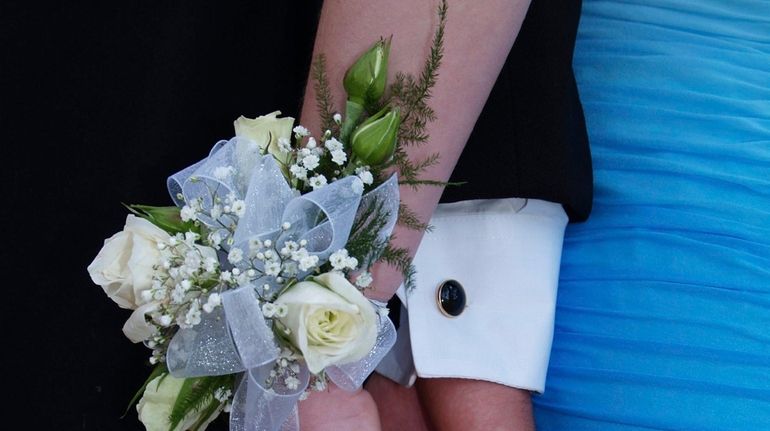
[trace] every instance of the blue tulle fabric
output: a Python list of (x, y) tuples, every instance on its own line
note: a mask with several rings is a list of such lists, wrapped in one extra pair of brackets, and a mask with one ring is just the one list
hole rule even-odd
[(653, 0), (609, 1), (585, 0), (573, 65), (585, 110), (595, 169), (595, 208), (588, 223), (569, 226), (565, 241), (553, 348), (545, 394), (534, 398), (539, 430), (770, 430), (770, 1), (724, 0)]

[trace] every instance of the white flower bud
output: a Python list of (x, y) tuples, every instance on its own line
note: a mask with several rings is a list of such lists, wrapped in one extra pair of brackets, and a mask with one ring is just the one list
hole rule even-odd
[(158, 320), (158, 322), (161, 326), (166, 327), (170, 326), (172, 322), (172, 317), (164, 314), (163, 316), (162, 314)]
[(213, 306), (217, 306), (221, 304), (221, 298), (220, 294), (216, 293), (212, 293), (208, 298), (207, 303)]
[(271, 303), (266, 303), (262, 305), (262, 312), (264, 316), (268, 318), (272, 318), (275, 314), (276, 310), (275, 305)]
[(143, 301), (148, 302), (152, 300), (153, 298), (153, 291), (149, 290), (145, 290), (141, 292), (141, 297)]

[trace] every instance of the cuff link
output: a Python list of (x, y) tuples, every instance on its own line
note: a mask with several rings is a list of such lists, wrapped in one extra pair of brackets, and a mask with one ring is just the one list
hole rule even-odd
[(438, 286), (436, 295), (437, 305), (442, 314), (448, 317), (457, 317), (463, 312), (466, 307), (466, 294), (462, 285), (457, 280), (446, 280)]

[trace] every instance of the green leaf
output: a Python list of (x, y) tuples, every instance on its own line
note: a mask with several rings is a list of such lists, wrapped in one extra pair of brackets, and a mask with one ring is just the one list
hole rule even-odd
[(128, 413), (132, 406), (142, 397), (147, 386), (152, 380), (161, 375), (167, 375), (168, 371), (165, 364), (158, 364), (153, 370), (149, 376), (139, 390), (135, 394), (130, 401), (124, 413), (121, 417), (121, 419), (125, 417)]
[(136, 204), (122, 204), (136, 216), (144, 218), (170, 234), (182, 233), (190, 231), (200, 233), (200, 227), (191, 221), (183, 222), (180, 216), (180, 209), (175, 206), (160, 207)]

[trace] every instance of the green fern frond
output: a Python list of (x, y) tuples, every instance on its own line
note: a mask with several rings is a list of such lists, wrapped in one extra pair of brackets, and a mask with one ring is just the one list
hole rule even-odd
[(432, 231), (433, 227), (429, 224), (421, 221), (415, 212), (410, 209), (403, 203), (399, 207), (399, 223), (411, 229), (416, 230), (428, 232)]
[(379, 234), (385, 226), (390, 215), (388, 211), (383, 209), (385, 202), (374, 199), (356, 216), (346, 248), (350, 256), (355, 257), (367, 269), (378, 259), (387, 245), (387, 239), (380, 239)]
[(436, 119), (435, 111), (428, 105), (428, 101), (431, 97), (431, 92), (437, 82), (439, 69), (444, 56), (444, 40), (447, 12), (447, 1), (442, 1), (437, 10), (439, 22), (433, 37), (429, 54), (418, 77), (403, 73), (397, 73), (394, 82), (390, 87), (390, 103), (398, 107), (402, 113), (402, 121), (399, 133), (398, 146), (390, 166), (395, 166), (399, 173), (403, 183), (416, 186), (421, 185), (442, 185), (439, 181), (423, 180), (419, 177), (426, 168), (438, 162), (439, 154), (433, 154), (425, 160), (418, 162), (413, 162), (409, 157), (405, 149), (411, 146), (418, 146), (428, 141), (427, 125)]
[(192, 425), (189, 431), (200, 431), (202, 426), (208, 422), (212, 417), (212, 416), (217, 414), (222, 404), (220, 401), (213, 397), (206, 407), (202, 410), (199, 418), (196, 423)]
[(213, 396), (215, 390), (221, 387), (231, 387), (233, 384), (234, 375), (225, 375), (223, 376), (211, 376), (185, 379), (170, 414), (169, 419), (170, 424), (169, 431), (174, 430), (188, 414), (201, 411), (204, 407), (208, 406)]
[(419, 175), (426, 169), (438, 163), (440, 158), (439, 153), (432, 153), (424, 159), (416, 162), (413, 162), (408, 159), (408, 155), (404, 152), (398, 154), (396, 160), (399, 165), (401, 178), (404, 181), (414, 181), (419, 180)]
[(433, 186), (438, 187), (459, 186), (467, 183), (465, 182), (446, 182), (434, 180), (403, 180), (398, 182), (401, 185), (406, 185), (410, 186), (415, 189), (419, 188), (421, 186)]
[(311, 72), (314, 85), (316, 104), (321, 120), (322, 133), (326, 130), (331, 130), (336, 134), (337, 125), (333, 120), (333, 116), (335, 112), (335, 108), (332, 101), (332, 96), (328, 80), (326, 68), (326, 59), (324, 54), (320, 54), (313, 63)]
[(397, 74), (395, 81), (391, 88), (392, 99), (402, 108), (403, 115), (402, 122), (406, 131), (423, 129), (427, 123), (435, 119), (435, 113), (426, 103), (431, 96), (431, 92), (437, 81), (439, 68), (443, 59), (444, 51), (444, 39), (447, 11), (447, 1), (442, 1), (438, 8), (439, 23), (433, 37), (429, 54), (418, 79), (408, 74), (402, 73)]
[(434, 35), (429, 57), (424, 66), (419, 80), (418, 87), (419, 92), (418, 95), (421, 100), (428, 100), (431, 96), (431, 89), (435, 86), (438, 76), (438, 70), (443, 58), (443, 52), (444, 38), (447, 10), (447, 1), (443, 0), (438, 8), (439, 24)]
[(383, 251), (380, 259), (390, 265), (401, 271), (405, 288), (408, 291), (412, 290), (415, 284), (414, 279), (416, 271), (411, 260), (408, 249), (404, 248), (398, 248), (388, 244)]

